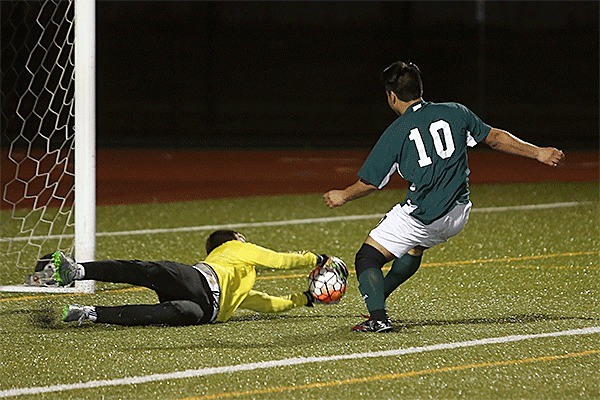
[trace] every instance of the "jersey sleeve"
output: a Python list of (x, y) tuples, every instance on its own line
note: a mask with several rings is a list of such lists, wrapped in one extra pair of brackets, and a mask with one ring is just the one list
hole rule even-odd
[(263, 313), (275, 313), (287, 311), (294, 308), (303, 306), (307, 304), (307, 297), (302, 293), (297, 293), (289, 295), (285, 297), (272, 296), (262, 292), (254, 290), (251, 290), (248, 294), (244, 301), (240, 304), (240, 308)]
[(289, 269), (311, 267), (316, 267), (317, 258), (315, 254), (310, 252), (294, 253), (288, 253), (278, 252), (250, 243), (245, 243), (240, 247), (241, 251), (236, 255), (246, 263), (258, 267), (280, 269)]
[(383, 188), (389, 181), (390, 177), (398, 170), (398, 165), (397, 161), (398, 153), (397, 154), (398, 143), (394, 147), (393, 128), (392, 124), (382, 135), (371, 151), (367, 158), (361, 167), (358, 172), (358, 177), (363, 181), (377, 187), (379, 189)]
[(492, 127), (484, 122), (474, 113), (469, 109), (463, 105), (458, 104), (463, 113), (463, 117), (465, 121), (468, 132), (467, 133), (467, 144), (471, 147), (485, 139), (489, 133)]

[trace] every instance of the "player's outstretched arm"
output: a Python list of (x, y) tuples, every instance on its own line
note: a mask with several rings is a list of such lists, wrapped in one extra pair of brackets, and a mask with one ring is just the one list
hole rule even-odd
[(363, 197), (378, 189), (378, 188), (359, 179), (358, 181), (342, 190), (330, 190), (323, 195), (326, 205), (330, 208), (334, 208), (342, 205), (349, 201)]
[(561, 150), (551, 147), (540, 147), (524, 141), (520, 139), (508, 132), (500, 129), (492, 128), (490, 132), (484, 141), (487, 144), (493, 149), (511, 154), (522, 156), (535, 159), (544, 164), (557, 167), (556, 166), (565, 160), (565, 156)]

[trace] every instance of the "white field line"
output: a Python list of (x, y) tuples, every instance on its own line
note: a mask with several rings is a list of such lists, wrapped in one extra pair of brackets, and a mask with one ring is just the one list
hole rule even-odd
[(64, 384), (45, 386), (17, 388), (0, 391), (0, 398), (24, 395), (36, 395), (45, 393), (125, 385), (134, 385), (176, 379), (191, 378), (244, 371), (251, 371), (279, 367), (288, 367), (298, 365), (355, 359), (389, 357), (443, 350), (447, 350), (486, 345), (501, 344), (536, 339), (566, 336), (587, 335), (600, 333), (600, 326), (537, 334), (515, 335), (480, 339), (460, 342), (444, 343), (419, 347), (370, 352), (318, 357), (300, 357), (243, 364), (239, 364), (217, 367), (212, 367), (168, 373), (146, 375), (106, 380), (95, 380), (70, 384)]
[[(364, 215), (348, 215), (332, 217), (326, 217), (272, 221), (258, 222), (246, 222), (226, 224), (206, 225), (188, 227), (170, 228), (162, 228), (124, 231), (102, 232), (97, 232), (95, 237), (107, 237), (160, 234), (171, 233), (183, 233), (201, 231), (209, 231), (221, 229), (232, 229), (297, 225), (319, 223), (324, 223), (373, 219), (380, 219), (384, 214), (366, 214)], [(489, 207), (473, 208), (471, 212), (476, 213), (487, 213), (511, 211), (520, 211), (563, 208), (573, 207), (594, 204), (594, 202), (589, 201), (585, 202), (567, 202), (513, 206)], [(73, 238), (74, 234), (65, 234), (63, 235), (35, 236), (26, 237), (0, 238), (0, 242), (17, 241), (64, 239)]]

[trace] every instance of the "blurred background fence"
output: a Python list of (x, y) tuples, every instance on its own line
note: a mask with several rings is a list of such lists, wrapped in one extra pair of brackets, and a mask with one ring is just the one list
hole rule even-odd
[[(97, 1), (97, 139), (99, 147), (224, 148), (369, 148), (395, 116), (387, 106), (378, 78), (381, 69), (397, 59), (414, 61), (423, 71), (426, 101), (461, 101), (492, 125), (504, 128), (536, 143), (581, 149), (598, 150), (599, 3), (595, 1), (534, 2), (507, 1), (419, 2), (274, 2)], [(3, 41), (15, 28), (5, 22), (11, 2), (2, 1)], [(3, 129), (0, 143), (5, 147), (16, 133)], [(3, 98), (3, 114), (17, 106)], [(3, 70), (10, 62), (2, 57)]]

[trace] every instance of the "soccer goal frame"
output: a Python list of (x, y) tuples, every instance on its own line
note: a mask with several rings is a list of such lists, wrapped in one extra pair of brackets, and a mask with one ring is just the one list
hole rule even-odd
[[(74, 251), (78, 262), (93, 261), (95, 257), (96, 205), (96, 110), (95, 60), (96, 46), (96, 0), (73, 0), (74, 14), (73, 20), (74, 28), (74, 169), (74, 198), (73, 202), (74, 222)], [(93, 293), (95, 289), (95, 281), (77, 281), (73, 287), (63, 287), (15, 285), (0, 286), (0, 291), (9, 292), (32, 292), (65, 293), (74, 292)], [(32, 260), (32, 269), (36, 261)]]

